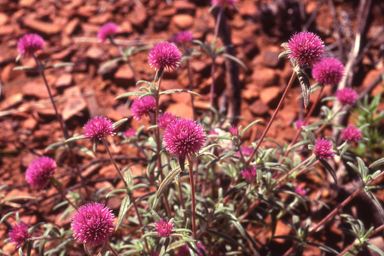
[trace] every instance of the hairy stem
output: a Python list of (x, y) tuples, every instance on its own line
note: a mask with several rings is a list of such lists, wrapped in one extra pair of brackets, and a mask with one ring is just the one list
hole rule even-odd
[(189, 156), (188, 158), (189, 166), (190, 184), (191, 188), (192, 212), (192, 223), (193, 239), (197, 239), (196, 230), (196, 210), (195, 191), (195, 187), (193, 173), (193, 163), (190, 158)]

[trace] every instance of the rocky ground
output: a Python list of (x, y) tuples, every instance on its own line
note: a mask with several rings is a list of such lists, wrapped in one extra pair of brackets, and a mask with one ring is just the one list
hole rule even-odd
[[(36, 73), (12, 70), (17, 66), (35, 66), (33, 58), (23, 58), (15, 62), (18, 53), (16, 47), (19, 38), (27, 33), (36, 32), (44, 38), (47, 47), (38, 53), (38, 59), (59, 62), (74, 62), (72, 66), (47, 71), (47, 79), (66, 125), (71, 133), (81, 133), (81, 128), (90, 117), (102, 115), (116, 121), (128, 116), (129, 122), (121, 130), (131, 127), (136, 128), (149, 122), (132, 120), (127, 100), (115, 100), (116, 96), (128, 91), (136, 90), (133, 74), (127, 64), (115, 64), (100, 75), (97, 70), (105, 62), (120, 55), (113, 45), (99, 42), (96, 36), (98, 30), (105, 22), (114, 22), (119, 25), (120, 32), (115, 38), (122, 47), (151, 45), (158, 42), (170, 40), (175, 33), (187, 29), (193, 32), (195, 38), (204, 41), (211, 41), (214, 35), (215, 19), (209, 12), (210, 0), (185, 1), (143, 0), (88, 1), (84, 0), (43, 1), (33, 0), (0, 0), (0, 75), (0, 185), (9, 185), (1, 191), (5, 196), (2, 200), (15, 196), (33, 196), (38, 198), (36, 202), (22, 200), (11, 203), (0, 204), (0, 217), (9, 211), (21, 208), (21, 219), (31, 224), (47, 221), (57, 224), (62, 212), (53, 208), (60, 198), (52, 188), (44, 192), (33, 189), (25, 182), (25, 170), (37, 155), (45, 154), (44, 149), (61, 138), (62, 134), (44, 84), (40, 76)], [(238, 0), (237, 9), (231, 8), (225, 12), (232, 35), (231, 39), (237, 56), (247, 66), (247, 70), (240, 67), (241, 101), (241, 119), (238, 125), (246, 125), (259, 118), (264, 121), (245, 135), (246, 145), (259, 138), (267, 121), (274, 111), (293, 70), (288, 60), (277, 58), (282, 49), (280, 45), (296, 32), (305, 29), (315, 32), (325, 41), (329, 55), (338, 58), (346, 64), (362, 20), (367, 22), (362, 31), (362, 38), (358, 62), (353, 64), (353, 76), (349, 84), (360, 94), (368, 88), (373, 96), (383, 91), (383, 82), (371, 87), (372, 82), (384, 71), (383, 55), (384, 35), (382, 31), (384, 2), (373, 0), (367, 16), (360, 15), (358, 1), (333, 1), (333, 10), (328, 1), (306, 1), (282, 0), (278, 1)], [(296, 81), (268, 135), (276, 140), (292, 141), (296, 131), (293, 123), (308, 111), (300, 109), (299, 99), (300, 89)], [(204, 56), (196, 56), (191, 59), (194, 91), (200, 94), (195, 102), (199, 117), (208, 110), (211, 60)], [(119, 186), (110, 179), (113, 170), (108, 161), (100, 161), (87, 166), (92, 159), (84, 154), (77, 157), (84, 175), (93, 180), (94, 187)], [(192, 118), (190, 98), (179, 94), (162, 97), (161, 109), (179, 116)], [(188, 88), (187, 70), (184, 63), (177, 72), (165, 72), (162, 89)], [(140, 80), (153, 80), (154, 73), (147, 62), (147, 50), (132, 57), (131, 62)], [(216, 96), (228, 91), (224, 58), (217, 58), (216, 63)], [(135, 160), (137, 154), (125, 146), (116, 145), (120, 139), (110, 137), (109, 142), (123, 165)], [(323, 180), (303, 180), (311, 188), (313, 197), (320, 196), (326, 201), (333, 200), (327, 188), (321, 191)], [(57, 172), (66, 187), (76, 185), (76, 176), (65, 167), (68, 163), (64, 162)], [(0, 237), (7, 237), (9, 221), (0, 226)], [(14, 252), (13, 245), (0, 243), (2, 250), (10, 254)], [(107, 204), (114, 210), (119, 208), (120, 200), (110, 199)], [(286, 226), (280, 225), (277, 232), (284, 235), (289, 231)], [(325, 94), (331, 96), (337, 88), (326, 87)], [(318, 107), (310, 121), (317, 121), (320, 112)], [(142, 174), (142, 167), (135, 167), (134, 174)], [(80, 144), (91, 148), (91, 143), (83, 140)], [(99, 148), (98, 156), (106, 156), (103, 148)], [(59, 161), (68, 157), (58, 154), (55, 158)], [(318, 251), (311, 251), (306, 255), (318, 255)], [(324, 134), (331, 134), (331, 130), (325, 129)], [(338, 229), (333, 235), (339, 237)], [(284, 244), (283, 240), (275, 243)], [(379, 108), (384, 109), (382, 102)], [(67, 218), (66, 225), (71, 221)]]

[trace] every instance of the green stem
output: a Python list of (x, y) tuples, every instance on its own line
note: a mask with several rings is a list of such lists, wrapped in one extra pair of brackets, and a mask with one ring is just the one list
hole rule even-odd
[(195, 192), (195, 188), (193, 172), (193, 163), (190, 158), (189, 156), (188, 158), (189, 166), (190, 184), (191, 188), (192, 212), (192, 223), (193, 239), (197, 239), (196, 230), (196, 209)]

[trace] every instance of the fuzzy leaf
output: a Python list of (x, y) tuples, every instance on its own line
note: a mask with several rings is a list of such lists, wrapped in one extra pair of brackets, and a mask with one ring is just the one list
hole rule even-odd
[(75, 136), (70, 138), (65, 141), (67, 143), (68, 142), (84, 139), (85, 139), (87, 138), (83, 135), (78, 135), (80, 136)]
[(173, 169), (164, 179), (160, 185), (156, 193), (156, 198), (159, 198), (161, 195), (166, 186), (168, 186), (175, 178), (175, 177), (181, 173), (181, 170), (178, 166), (178, 168)]
[(115, 230), (117, 230), (119, 227), (127, 212), (129, 208), (130, 202), (130, 196), (127, 194), (122, 201), (118, 217), (118, 221), (117, 219)]
[(226, 192), (224, 195), (224, 197), (226, 197), (231, 194), (239, 190), (248, 184), (246, 183), (248, 182), (242, 182), (240, 183)]
[(120, 95), (115, 98), (116, 99), (126, 98), (132, 96), (140, 96), (144, 94), (146, 92), (140, 91), (135, 91), (133, 92), (128, 92)]
[(308, 77), (306, 73), (300, 70), (300, 71), (297, 72), (297, 76), (299, 80), (302, 90), (304, 104), (305, 108), (307, 108), (310, 100), (311, 90), (310, 82)]
[(223, 53), (222, 56), (227, 58), (233, 61), (234, 61), (244, 68), (245, 70), (249, 70), (248, 69), (244, 63), (239, 59), (234, 56), (231, 55), (226, 53)]
[(98, 73), (101, 73), (107, 68), (113, 64), (120, 61), (124, 59), (123, 57), (120, 57), (113, 59), (109, 61), (108, 61), (99, 67), (101, 68), (98, 69)]
[(381, 165), (384, 165), (384, 158), (381, 158), (377, 160), (370, 165), (369, 168), (373, 168)]
[(381, 204), (375, 196), (370, 190), (366, 189), (363, 191), (365, 191), (369, 198), (370, 198), (377, 208), (383, 220), (384, 220), (384, 211)]
[(46, 67), (46, 69), (53, 68), (57, 68), (69, 66), (73, 66), (75, 64), (71, 62), (63, 62), (61, 63), (57, 63), (52, 65), (48, 67)]
[(168, 94), (177, 93), (186, 92), (184, 93), (189, 93), (197, 96), (201, 95), (195, 92), (183, 89), (171, 89), (173, 90), (168, 90), (160, 92), (159, 95)]
[(278, 57), (278, 59), (284, 58), (285, 57), (292, 53), (292, 51), (291, 50), (287, 50), (282, 52), (281, 52)]
[(114, 129), (115, 129), (128, 120), (128, 118), (124, 118), (124, 119), (118, 121), (114, 123), (113, 124)]
[(333, 169), (329, 163), (325, 160), (319, 159), (319, 160), (325, 168), (331, 175), (333, 178), (335, 182), (336, 185), (337, 183), (337, 177)]
[(24, 66), (18, 66), (12, 69), (15, 71), (18, 70), (29, 70), (38, 71), (36, 68)]
[(246, 133), (248, 129), (249, 129), (254, 125), (261, 121), (262, 120), (256, 120), (254, 121), (247, 126), (241, 131), (239, 136), (241, 137), (242, 136)]

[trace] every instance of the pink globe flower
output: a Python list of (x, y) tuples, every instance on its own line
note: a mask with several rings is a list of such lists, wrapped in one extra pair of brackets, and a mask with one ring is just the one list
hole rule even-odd
[(236, 1), (237, 0), (212, 0), (211, 3), (213, 5), (222, 5), (226, 4), (235, 5)]
[[(249, 147), (242, 146), (241, 149), (242, 153), (244, 157), (248, 157), (252, 154), (254, 149)], [(236, 152), (235, 155), (235, 156), (240, 157), (241, 157), (240, 152)]]
[(257, 167), (255, 166), (251, 167), (249, 167), (249, 168), (242, 171), (241, 172), (245, 179), (250, 182), (254, 180), (256, 176)]
[(123, 134), (128, 138), (137, 136), (136, 135), (136, 130), (131, 127), (132, 128), (130, 128)]
[(324, 138), (323, 138), (316, 141), (315, 148), (313, 152), (315, 156), (319, 159), (324, 160), (332, 158), (334, 155), (334, 153), (332, 151), (333, 146), (331, 142)]
[(358, 98), (358, 94), (353, 89), (349, 88), (343, 88), (345, 89), (338, 90), (335, 94), (335, 95), (340, 103), (344, 106), (349, 105), (353, 106)]
[(360, 130), (356, 127), (352, 125), (348, 125), (347, 129), (343, 129), (342, 132), (342, 139), (346, 141), (352, 141), (356, 142), (360, 140), (361, 139), (362, 131)]
[(168, 125), (177, 119), (177, 117), (176, 116), (171, 114), (172, 113), (165, 113), (163, 114), (158, 116), (157, 125), (162, 129), (166, 129)]
[(161, 219), (160, 222), (156, 222), (155, 227), (157, 231), (158, 236), (163, 237), (170, 237), (172, 229), (174, 225), (174, 223), (172, 222), (168, 222), (168, 220), (164, 221), (165, 220)]
[(292, 51), (288, 56), (292, 59), (296, 60), (299, 66), (306, 65), (313, 65), (320, 61), (324, 53), (324, 44), (322, 40), (318, 36), (313, 33), (309, 32), (301, 32), (292, 36), (288, 42), (288, 50)]
[(28, 231), (28, 226), (23, 222), (21, 222), (12, 227), (9, 233), (10, 241), (11, 242), (15, 243), (15, 245), (14, 245), (16, 249), (19, 248), (26, 243), (29, 238), (31, 238), (31, 234)]
[(195, 154), (203, 147), (205, 139), (205, 133), (202, 126), (190, 119), (182, 118), (184, 119), (178, 119), (168, 125), (164, 132), (164, 141), (165, 147), (169, 153), (184, 158), (189, 156)]
[(50, 177), (54, 174), (56, 168), (56, 164), (54, 160), (50, 157), (42, 156), (33, 161), (29, 166), (26, 171), (26, 179), (29, 184), (33, 187), (39, 188), (41, 189), (48, 185), (50, 181)]
[(150, 50), (148, 55), (149, 65), (157, 70), (167, 69), (170, 70), (176, 70), (178, 67), (182, 57), (182, 55), (178, 48), (173, 44), (168, 42), (164, 42), (156, 45)]
[[(178, 252), (177, 252), (176, 256), (189, 256), (191, 255), (187, 244), (184, 245), (178, 248)], [(203, 244), (199, 241), (197, 241), (197, 251), (199, 256), (203, 256), (204, 254), (201, 252), (204, 251), (205, 253), (206, 256), (207, 254), (207, 252)]]
[(239, 135), (239, 131), (237, 127), (233, 125), (231, 125), (233, 126), (229, 128), (229, 133), (230, 131), (231, 136), (238, 136)]
[(296, 121), (295, 124), (297, 128), (297, 129), (301, 129), (301, 128), (303, 125), (306, 126), (309, 124), (307, 123), (304, 124), (304, 121), (300, 119)]
[(44, 49), (45, 44), (43, 38), (40, 36), (36, 34), (30, 33), (32, 34), (27, 34), (20, 38), (17, 45), (17, 49), (22, 56), (28, 57), (33, 55), (36, 51)]
[(115, 217), (111, 210), (106, 206), (102, 204), (98, 203), (90, 203), (80, 207), (74, 217), (72, 221), (72, 229), (74, 232), (73, 237), (80, 243), (99, 245), (110, 238), (115, 227), (114, 221)]
[(99, 117), (97, 116), (86, 123), (83, 128), (84, 130), (83, 135), (87, 138), (100, 138), (98, 139), (104, 138), (108, 135), (114, 135), (114, 131), (115, 129), (111, 120), (105, 117)]
[(183, 32), (176, 33), (173, 38), (172, 41), (172, 42), (180, 44), (192, 41), (193, 39), (193, 34), (189, 31), (181, 31)]
[(314, 65), (312, 72), (313, 77), (316, 81), (322, 85), (326, 85), (337, 86), (341, 81), (343, 77), (344, 73), (344, 67), (342, 63), (338, 60), (334, 58), (324, 58), (319, 62)]
[(305, 196), (307, 192), (304, 187), (296, 187), (295, 189), (295, 193), (302, 196)]
[(131, 107), (132, 117), (133, 115), (134, 119), (139, 120), (144, 116), (149, 116), (150, 111), (156, 108), (156, 101), (154, 97), (150, 96), (146, 96), (144, 97), (135, 99)]
[(105, 24), (99, 29), (97, 36), (101, 42), (105, 42), (108, 37), (109, 36), (115, 34), (119, 32), (119, 27), (114, 23), (110, 22)]

